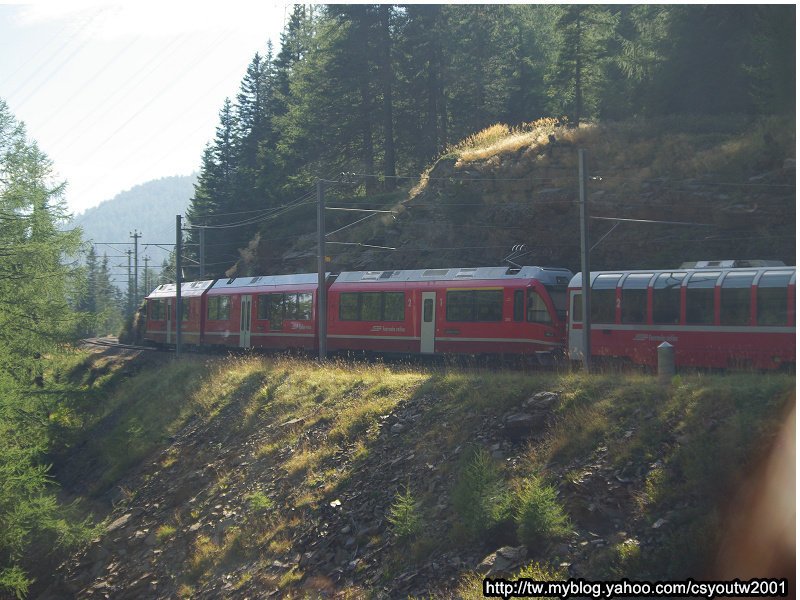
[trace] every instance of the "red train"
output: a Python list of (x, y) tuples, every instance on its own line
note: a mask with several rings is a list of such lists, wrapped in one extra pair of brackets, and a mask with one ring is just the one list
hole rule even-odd
[[(795, 365), (795, 267), (764, 265), (766, 261), (745, 261), (749, 266), (740, 266), (744, 261), (706, 261), (671, 270), (611, 271), (591, 273), (590, 323), (591, 329), (590, 349), (592, 357), (620, 360), (653, 368), (657, 365), (657, 347), (665, 341), (674, 346), (676, 367), (776, 369)], [(581, 274), (577, 274), (569, 284), (571, 310), (568, 325), (569, 356), (573, 361), (582, 359), (583, 338)]]
[[(580, 321), (581, 277), (565, 269), (527, 266), (520, 268), (495, 267), (347, 272), (327, 277), (328, 350), (410, 354), (491, 354), (524, 356), (547, 365), (567, 353), (571, 360), (581, 360), (583, 326)], [(795, 266), (741, 266), (729, 261), (698, 264), (668, 271), (653, 270), (593, 272), (591, 311), (593, 357), (620, 360), (655, 368), (658, 344), (668, 340), (675, 348), (676, 366), (724, 368), (733, 366), (772, 369), (795, 365)], [(314, 351), (318, 346), (318, 301), (316, 273), (189, 282), (182, 284), (183, 305), (182, 340), (189, 345)], [(149, 296), (145, 341), (169, 346), (175, 342), (175, 284), (158, 286)]]
[[(346, 272), (328, 278), (328, 350), (411, 354), (499, 354), (524, 355), (549, 363), (564, 350), (566, 339), (566, 291), (572, 274), (568, 269), (526, 266), (521, 268), (496, 267)], [(188, 344), (250, 348), (314, 350), (318, 345), (317, 324), (318, 299), (316, 274), (250, 277), (186, 283), (182, 284), (183, 305), (182, 338)], [(145, 340), (161, 345), (174, 343), (176, 291), (174, 283), (157, 287), (147, 298), (148, 308)]]

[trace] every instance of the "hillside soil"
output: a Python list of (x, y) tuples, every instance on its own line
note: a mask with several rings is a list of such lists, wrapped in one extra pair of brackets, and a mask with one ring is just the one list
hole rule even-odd
[[(34, 598), (219, 598), (328, 597), (332, 598), (481, 597), (481, 576), (511, 576), (527, 565), (551, 576), (594, 579), (708, 576), (730, 527), (731, 500), (771, 448), (794, 401), (793, 376), (684, 374), (665, 390), (648, 376), (466, 370), (446, 365), (390, 365), (335, 361), (323, 367), (297, 358), (189, 357), (176, 362), (164, 354), (96, 348), (70, 375), (97, 398), (90, 426), (54, 456), (54, 473), (69, 498), (78, 498), (107, 524), (105, 533), (51, 573), (39, 572)], [(541, 513), (566, 515), (566, 528), (532, 530), (521, 525), (518, 507), (533, 478), (546, 481), (555, 493)], [(497, 498), (514, 498), (506, 515), (475, 508), (504, 505)], [(777, 499), (767, 498), (767, 507), (779, 506)], [(782, 566), (760, 566), (768, 574)]]

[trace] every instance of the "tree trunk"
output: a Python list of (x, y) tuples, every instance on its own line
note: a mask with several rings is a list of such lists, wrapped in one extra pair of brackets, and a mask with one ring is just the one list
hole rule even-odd
[(396, 163), (393, 121), (393, 106), (392, 81), (394, 76), (391, 59), (390, 13), (391, 9), (390, 5), (380, 5), (379, 30), (379, 57), (381, 73), (381, 84), (383, 100), (382, 112), (384, 135), (384, 169), (383, 173), (386, 177), (383, 189), (392, 190), (396, 185)]
[(579, 6), (577, 10), (576, 26), (575, 85), (575, 113), (573, 125), (577, 129), (579, 126), (582, 114), (582, 86), (581, 75), (582, 70), (581, 51), (582, 31), (581, 10)]

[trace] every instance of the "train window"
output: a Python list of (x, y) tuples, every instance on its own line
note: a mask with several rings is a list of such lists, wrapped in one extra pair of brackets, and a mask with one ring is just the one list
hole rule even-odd
[(503, 290), (481, 290), (475, 292), (475, 321), (486, 322), (502, 321), (503, 295)]
[(283, 295), (284, 299), (284, 313), (283, 318), (287, 320), (311, 320), (311, 294), (287, 294)]
[(340, 320), (347, 321), (405, 321), (405, 292), (359, 292), (357, 293), (340, 293), (339, 308), (339, 314)]
[(647, 295), (649, 282), (653, 275), (652, 273), (635, 273), (627, 276), (623, 283), (621, 295), (621, 323), (641, 324), (646, 322), (647, 312)]
[(687, 324), (714, 324), (714, 295), (716, 283), (722, 272), (699, 272), (692, 274), (687, 285), (686, 296), (686, 320)]
[(751, 288), (756, 272), (752, 271), (737, 272), (732, 270), (725, 277), (722, 284), (720, 295), (720, 325), (750, 325)]
[(474, 295), (473, 291), (448, 291), (446, 298), (447, 305), (446, 310), (446, 320), (451, 322), (458, 321), (474, 321)]
[(189, 300), (190, 299), (181, 300), (183, 305), (182, 310), (182, 321), (189, 321), (190, 319), (192, 309), (193, 301)]
[(788, 294), (787, 289), (793, 275), (793, 271), (781, 271), (777, 272), (766, 272), (759, 281), (757, 289), (757, 325), (786, 325), (788, 318)]
[(207, 316), (208, 320), (227, 320), (230, 316), (230, 296), (214, 296), (208, 298), (208, 303)]
[(296, 320), (296, 294), (277, 294), (275, 295), (281, 299), (283, 309), (282, 316), (284, 320)]
[(514, 290), (514, 297), (513, 318), (515, 322), (520, 322), (524, 320), (524, 312), (525, 308), (524, 303), (524, 290)]
[(311, 320), (312, 316), (313, 297), (311, 293), (301, 293), (297, 295), (297, 320)]
[(289, 320), (297, 320), (301, 319), (298, 302), (298, 294), (284, 294), (284, 319)]
[(152, 300), (149, 302), (150, 316), (150, 320), (163, 320), (165, 317), (165, 301), (161, 300)]
[(360, 320), (365, 321), (381, 321), (381, 296), (380, 292), (365, 292), (360, 294), (361, 305), (360, 316)]
[[(556, 310), (556, 313), (560, 319), (565, 319), (567, 312), (567, 291), (568, 285), (565, 283), (561, 284), (543, 284), (549, 294)], [(561, 280), (565, 278), (557, 278)]]
[(654, 283), (653, 288), (653, 322), (663, 324), (678, 324), (680, 320), (680, 293), (682, 282), (686, 276), (686, 272), (671, 272), (659, 274)]
[(270, 321), (270, 330), (279, 330), (283, 328), (284, 310), (284, 294), (275, 293), (267, 295), (269, 304), (268, 313)]
[(423, 322), (429, 323), (433, 321), (433, 313), (434, 301), (431, 299), (425, 299), (423, 306)]
[(622, 276), (621, 274), (601, 274), (596, 276), (592, 284), (590, 309), (591, 307), (591, 321), (594, 323), (614, 323), (616, 320), (616, 288), (618, 283)]
[(446, 321), (494, 322), (502, 320), (503, 294), (502, 290), (455, 290), (447, 292)]
[(404, 292), (382, 292), (383, 301), (382, 321), (405, 321), (405, 296)]
[(551, 316), (543, 299), (535, 290), (528, 290), (527, 321), (536, 323), (551, 324), (552, 320)]
[(343, 321), (355, 321), (359, 320), (359, 301), (358, 303), (359, 293), (341, 293), (339, 297), (339, 318)]
[(578, 293), (573, 296), (572, 311), (571, 316), (572, 322), (577, 323), (582, 322), (583, 318), (582, 298), (582, 294)]
[(257, 296), (257, 320), (269, 320), (269, 296), (265, 294)]

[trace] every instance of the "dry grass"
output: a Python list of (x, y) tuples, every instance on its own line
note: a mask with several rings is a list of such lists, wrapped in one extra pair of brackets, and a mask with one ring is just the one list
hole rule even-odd
[[(119, 445), (144, 434), (134, 426), (146, 415), (159, 413), (161, 435), (150, 442), (151, 451), (190, 416), (201, 414), (206, 422), (224, 418), (230, 429), (245, 436), (258, 435), (251, 451), (260, 464), (292, 478), (285, 492), (270, 485), (287, 479), (244, 484), (249, 474), (220, 465), (209, 491), (248, 490), (240, 495), (248, 516), (241, 529), (231, 528), (222, 539), (199, 535), (191, 548), (186, 567), (188, 584), (195, 585), (249, 560), (271, 561), (290, 553), (306, 518), (342, 493), (342, 486), (361, 485), (360, 477), (376, 464), (389, 414), (420, 415), (393, 443), (403, 443), (403, 454), (414, 453), (414, 464), (402, 463), (398, 469), (414, 468), (423, 471), (425, 463), (437, 464), (442, 480), (452, 482), (432, 492), (422, 487), (405, 504), (388, 501), (386, 517), (425, 532), (441, 494), (457, 497), (458, 465), (440, 458), (471, 442), (491, 421), (516, 410), (534, 393), (545, 390), (561, 392), (553, 426), (544, 440), (532, 446), (512, 468), (502, 468), (488, 478), (492, 495), (500, 488), (523, 500), (530, 474), (538, 473), (549, 483), (575, 475), (602, 445), (610, 466), (649, 465), (659, 458), (662, 464), (642, 481), (632, 517), (644, 521), (672, 509), (677, 500), (723, 488), (755, 443), (753, 433), (772, 426), (771, 416), (785, 401), (794, 379), (785, 377), (685, 377), (671, 390), (662, 389), (651, 377), (632, 376), (438, 369), (336, 361), (322, 366), (313, 361), (251, 356), (172, 364), (131, 379), (122, 394), (127, 399), (134, 393), (147, 400), (130, 403), (131, 415), (121, 414), (125, 434), (115, 441)], [(396, 558), (401, 568), (425, 559), (435, 550), (428, 536), (410, 536), (406, 554)], [(634, 547), (617, 547), (608, 562), (610, 571), (648, 562)], [(194, 381), (195, 390), (187, 396), (173, 389), (159, 388), (160, 394), (142, 394), (146, 386), (160, 385), (166, 375)], [(672, 550), (684, 547), (712, 526), (702, 516), (687, 524), (691, 535), (670, 542)], [(287, 596), (308, 580), (300, 570), (291, 570), (275, 581)], [(155, 462), (162, 467), (179, 465), (188, 459), (177, 451), (167, 451)], [(166, 525), (157, 531), (159, 540), (168, 545), (175, 531)], [(454, 526), (442, 533), (449, 544), (460, 544)], [(513, 512), (500, 512), (496, 521), (506, 523)], [(703, 425), (712, 421), (720, 424), (711, 432)], [(536, 511), (520, 512), (520, 521)], [(687, 480), (676, 479), (676, 473), (685, 473)], [(193, 522), (202, 516), (192, 511)], [(686, 440), (675, 446), (676, 437)]]
[(496, 124), (472, 135), (449, 149), (448, 153), (458, 157), (459, 162), (469, 162), (486, 159), (492, 156), (508, 153), (515, 152), (526, 146), (541, 146), (548, 143), (548, 136), (555, 134), (559, 126), (559, 120), (552, 118), (544, 118), (515, 128), (504, 124)]

